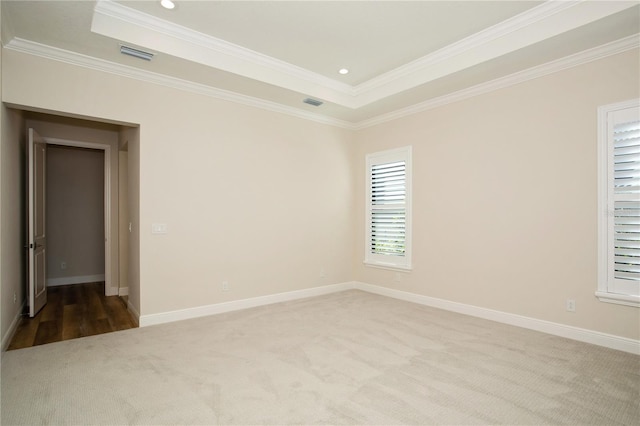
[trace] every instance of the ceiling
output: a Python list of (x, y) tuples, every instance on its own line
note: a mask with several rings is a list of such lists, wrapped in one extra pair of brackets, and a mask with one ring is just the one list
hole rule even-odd
[[(553, 64), (564, 67), (567, 59), (588, 61), (640, 45), (640, 1), (228, 1), (177, 1), (175, 10), (162, 9), (159, 1), (2, 1), (2, 40), (4, 47), (134, 77), (352, 128), (423, 107), (493, 87), (499, 82), (514, 81), (515, 76), (535, 75), (532, 70), (543, 72)], [(151, 62), (119, 54), (122, 44), (154, 53)], [(301, 102), (308, 97), (325, 102), (319, 108)], [(345, 67), (351, 71), (343, 76), (337, 71)]]

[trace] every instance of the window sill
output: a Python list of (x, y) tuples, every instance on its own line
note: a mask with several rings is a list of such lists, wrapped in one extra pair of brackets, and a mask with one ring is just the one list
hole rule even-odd
[(396, 271), (405, 272), (411, 272), (413, 269), (409, 266), (403, 266), (390, 263), (374, 262), (368, 261), (364, 261), (365, 266), (381, 269)]
[(628, 306), (636, 307), (640, 307), (640, 296), (625, 295), (621, 294), (597, 291), (595, 294), (601, 302), (617, 304)]

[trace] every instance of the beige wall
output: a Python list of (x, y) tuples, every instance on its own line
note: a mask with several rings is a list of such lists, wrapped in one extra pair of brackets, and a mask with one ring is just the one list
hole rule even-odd
[[(594, 296), (597, 286), (597, 201), (596, 116), (597, 106), (639, 97), (639, 59), (637, 51), (618, 55), (504, 89), (360, 131), (356, 135), (356, 257), (355, 276), (357, 280), (438, 298), (636, 339), (640, 338), (640, 316), (638, 308), (599, 302)], [(362, 266), (364, 238), (364, 155), (368, 153), (406, 145), (413, 145), (413, 272), (401, 275), (401, 282), (394, 282), (394, 272)], [(576, 313), (565, 312), (565, 302), (567, 298), (576, 299)]]
[[(25, 230), (25, 201), (23, 195), (24, 188), (25, 152), (25, 135), (24, 120), (22, 112), (6, 108), (4, 104), (0, 104), (0, 337), (2, 344), (2, 351), (8, 345), (12, 330), (17, 324), (26, 297), (25, 280), (26, 260), (24, 246), (26, 241)], [(3, 25), (0, 29), (2, 40), (6, 40), (5, 29)], [(1, 98), (3, 76), (0, 71), (0, 96)], [(4, 52), (0, 51), (0, 68), (2, 65)], [(2, 8), (0, 1), (0, 17)]]
[(131, 224), (131, 232), (129, 232), (127, 241), (128, 247), (127, 267), (128, 303), (130, 309), (135, 315), (137, 319), (140, 315), (140, 166), (140, 129), (136, 127), (134, 128), (126, 128), (121, 131), (121, 139), (127, 147), (127, 179), (128, 183), (127, 192), (128, 197), (127, 201), (128, 219)]
[[(30, 56), (12, 51), (4, 51), (3, 77), (12, 83), (4, 85), (3, 100), (29, 108), (38, 108), (140, 125), (139, 148), (139, 227), (133, 230), (139, 234), (140, 314), (146, 315), (347, 281), (351, 279), (353, 244), (352, 227), (353, 191), (350, 144), (352, 134), (348, 131), (242, 105)], [(168, 234), (151, 235), (152, 223), (168, 224)], [(221, 292), (222, 280), (230, 281), (231, 291)], [(135, 164), (135, 154), (129, 145), (129, 165)], [(135, 215), (135, 206), (129, 205), (131, 216)]]
[[(130, 243), (129, 273), (130, 303), (144, 315), (348, 281), (352, 279), (487, 308), (636, 339), (640, 338), (638, 309), (598, 302), (596, 298), (596, 106), (638, 97), (638, 51), (624, 53), (535, 80), (360, 131), (353, 132), (215, 99), (8, 51), (3, 56), (3, 100), (17, 105), (140, 125), (137, 144), (129, 144), (130, 215), (133, 226)], [(396, 284), (393, 272), (363, 267), (364, 193), (364, 154), (409, 144), (414, 146), (414, 270)], [(151, 235), (152, 223), (168, 224), (167, 235)], [(564, 308), (567, 297), (577, 300), (577, 313), (567, 313)], [(229, 280), (231, 291), (221, 292), (220, 281)]]
[[(149, 100), (156, 106), (155, 115), (170, 113), (170, 117), (145, 117), (140, 120), (140, 256), (141, 314), (156, 313), (307, 288), (346, 281), (351, 277), (352, 234), (350, 228), (352, 191), (349, 150), (350, 134), (345, 131), (274, 113), (158, 87)], [(152, 223), (167, 223), (168, 235), (151, 235)], [(221, 293), (221, 282), (227, 279), (232, 289)], [(164, 107), (162, 99), (171, 100), (172, 109)], [(320, 278), (320, 269), (326, 270), (326, 277)]]
[[(21, 312), (26, 297), (25, 280), (26, 260), (24, 246), (26, 242), (25, 227), (25, 206), (23, 194), (24, 189), (25, 161), (25, 139), (24, 122), (21, 112), (0, 106), (1, 135), (0, 150), (0, 234), (0, 308), (1, 312), (0, 323), (1, 336), (4, 344), (8, 344), (9, 335), (7, 334)], [(17, 299), (14, 304), (14, 293)]]
[(47, 236), (47, 285), (71, 284), (101, 280), (97, 276), (104, 276), (105, 271), (104, 182), (104, 151), (63, 146), (49, 145), (47, 152), (46, 222)]

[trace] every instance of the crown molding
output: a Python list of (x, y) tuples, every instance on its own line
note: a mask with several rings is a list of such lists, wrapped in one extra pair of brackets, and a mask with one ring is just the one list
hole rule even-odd
[(350, 85), (340, 82), (286, 62), (218, 38), (213, 37), (162, 19), (144, 13), (109, 0), (99, 0), (96, 6), (95, 13), (104, 14), (145, 28), (152, 31), (169, 36), (204, 47), (214, 52), (231, 56), (288, 74), (292, 77), (303, 79), (315, 84), (319, 84), (352, 96), (352, 89)]
[(388, 113), (355, 123), (319, 115), (277, 103), (185, 80), (127, 66), (30, 41), (18, 38), (14, 38), (6, 45), (6, 49), (54, 60), (78, 66), (190, 92), (245, 105), (255, 107), (337, 127), (353, 130), (360, 130), (394, 120), (504, 88), (607, 57), (634, 49), (640, 48), (640, 33), (563, 58), (449, 94)]
[(310, 71), (303, 68), (223, 40), (144, 13), (109, 0), (99, 0), (96, 5), (90, 31), (112, 38), (118, 39), (161, 52), (291, 90), (312, 95), (321, 99), (347, 106), (353, 103), (354, 92), (352, 86)]
[(498, 57), (510, 53), (637, 5), (638, 1), (617, 1), (603, 2), (584, 0), (551, 0), (432, 53), (354, 87), (355, 95), (360, 107), (376, 101)]
[(215, 98), (292, 116), (303, 119), (347, 129), (353, 129), (353, 123), (305, 111), (277, 103), (209, 86), (124, 65), (62, 49), (19, 38), (13, 38), (5, 47), (6, 49), (69, 64), (138, 80), (176, 89), (190, 92)]
[(640, 33), (590, 49), (550, 62), (540, 65), (493, 80), (486, 82), (420, 103), (369, 119), (358, 122), (353, 126), (355, 130), (363, 129), (449, 104), (521, 83), (584, 64), (634, 49), (640, 48)]
[(398, 79), (404, 79), (409, 75), (426, 69), (468, 51), (532, 25), (546, 18), (575, 6), (578, 2), (572, 1), (559, 2), (555, 1), (548, 1), (542, 4), (459, 41), (453, 43), (428, 55), (417, 59), (354, 87), (355, 94), (362, 94), (376, 89)]
[(388, 97), (544, 40), (636, 5), (638, 1), (620, 1), (598, 2), (583, 0), (551, 0), (441, 49), (354, 87), (277, 59), (144, 13), (109, 0), (99, 0), (95, 7), (91, 30), (96, 33), (243, 76), (301, 93), (348, 108), (356, 109)]

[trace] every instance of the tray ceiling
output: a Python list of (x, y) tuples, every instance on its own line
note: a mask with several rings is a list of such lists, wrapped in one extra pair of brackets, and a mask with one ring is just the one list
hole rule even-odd
[[(10, 1), (2, 0), (2, 41), (7, 48), (90, 66), (122, 71), (138, 78), (199, 89), (212, 95), (265, 107), (355, 126), (466, 90), (574, 56), (587, 60), (584, 52), (594, 52), (593, 58), (638, 46), (640, 23), (639, 1), (584, 1), (570, 2), (548, 1), (385, 1), (326, 2), (236, 1), (176, 1), (177, 8), (170, 11), (162, 8), (158, 1)], [(121, 43), (155, 53), (150, 62), (122, 55), (119, 51)], [(302, 102), (307, 96), (323, 101), (323, 105), (315, 107)], [(341, 67), (351, 71), (344, 76), (338, 73)]]

